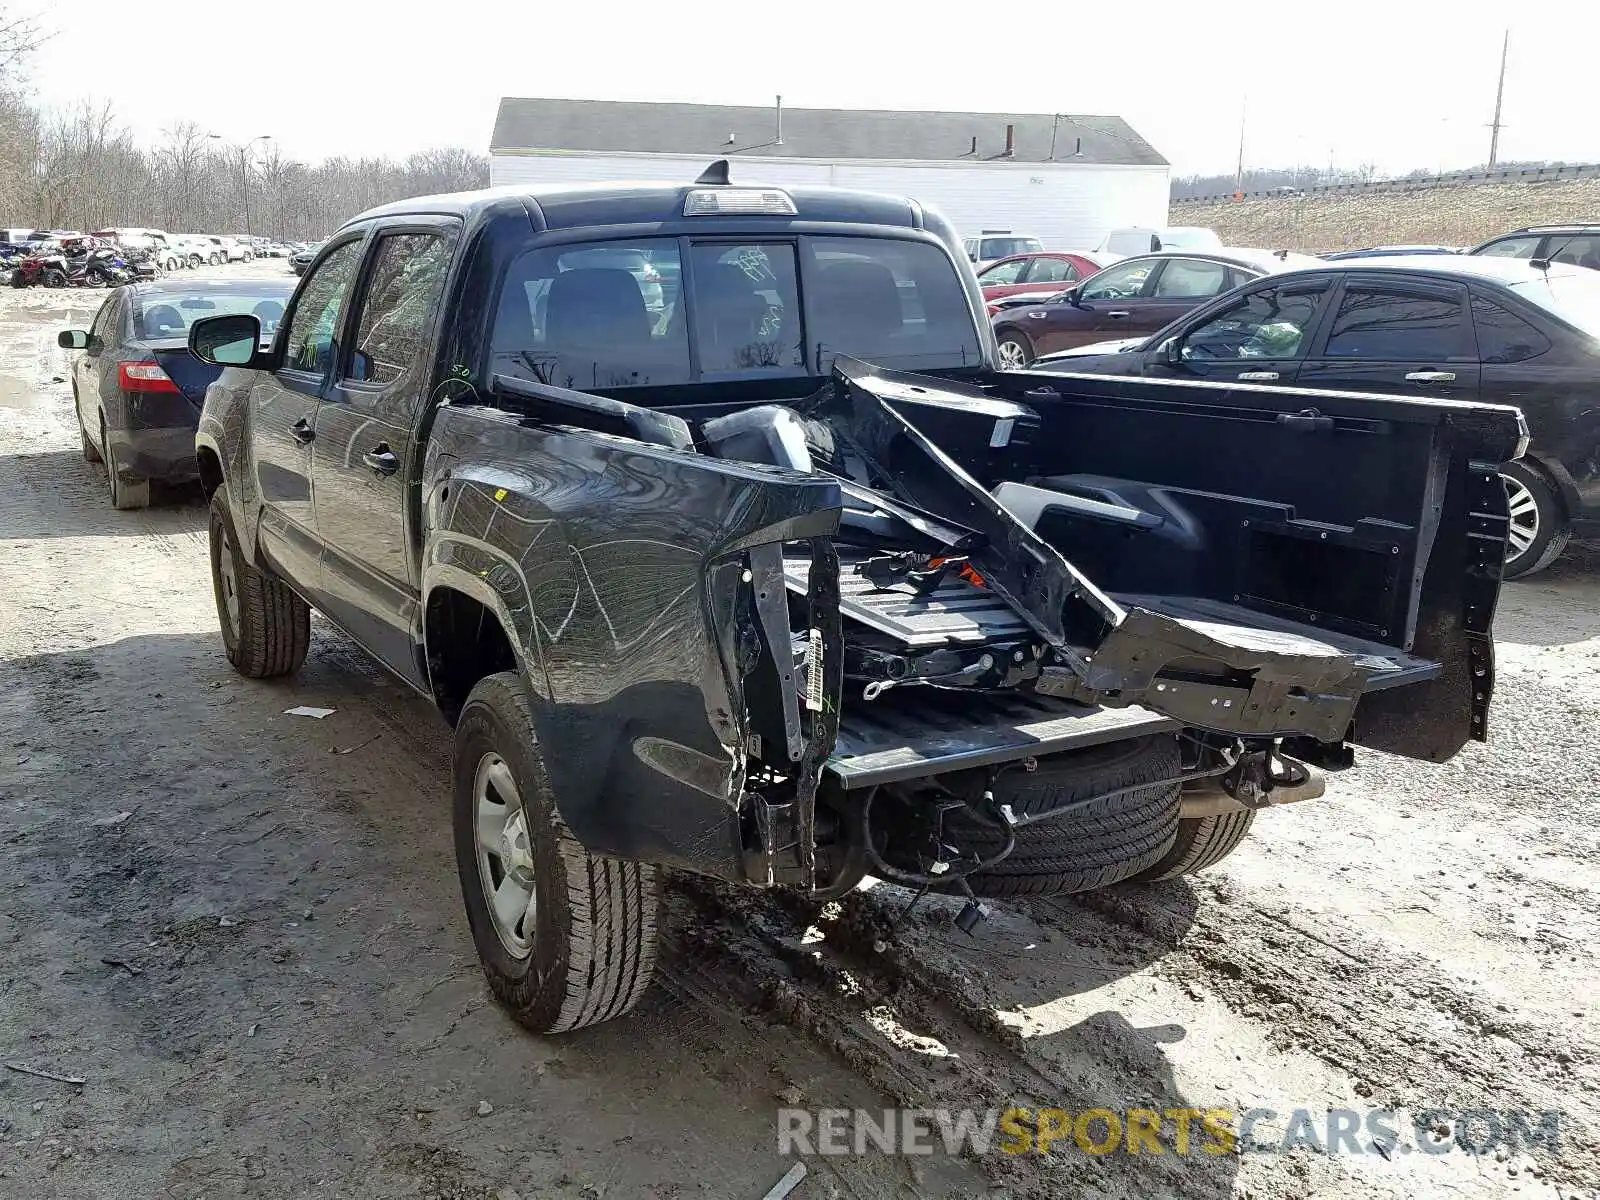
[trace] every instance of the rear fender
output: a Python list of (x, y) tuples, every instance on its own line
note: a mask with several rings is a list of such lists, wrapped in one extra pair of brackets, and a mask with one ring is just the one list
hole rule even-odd
[[(522, 666), (555, 805), (576, 836), (594, 852), (756, 883), (747, 851), (751, 840), (781, 849), (809, 829), (816, 779), (833, 743), (825, 717), (837, 714), (838, 683), (813, 706), (802, 703), (799, 755), (754, 731), (784, 726), (783, 714), (751, 713), (747, 697), (762, 665), (788, 666), (788, 687), (799, 686), (792, 646), (772, 646), (757, 610), (752, 562), (783, 542), (810, 541), (824, 576), (841, 510), (839, 487), (830, 478), (717, 459), (686, 450), (532, 419), (473, 404), (438, 409), (424, 475), (425, 581), (474, 578), (477, 598), (500, 614)], [(842, 661), (835, 618), (828, 663)], [(755, 765), (771, 766), (759, 788), (751, 782)]]

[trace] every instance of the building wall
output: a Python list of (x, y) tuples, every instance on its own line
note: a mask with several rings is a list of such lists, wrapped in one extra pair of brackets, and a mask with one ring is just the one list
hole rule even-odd
[(1486, 182), (1406, 186), (1389, 184), (1348, 192), (1288, 197), (1173, 203), (1170, 223), (1211, 226), (1226, 244), (1319, 252), (1386, 244), (1420, 243), (1471, 246), (1518, 227), (1581, 220), (1600, 220), (1600, 179), (1538, 182)]
[[(733, 181), (784, 186), (829, 185), (909, 196), (944, 213), (964, 236), (986, 229), (1007, 229), (1039, 237), (1048, 248), (1092, 249), (1111, 228), (1136, 225), (1158, 227), (1166, 223), (1170, 173), (1165, 166), (1112, 166), (1093, 164), (952, 164), (804, 161), (731, 158)], [(494, 154), (491, 160), (491, 181), (494, 185), (536, 182), (572, 182), (621, 179), (691, 181), (705, 168), (712, 156), (540, 154)]]

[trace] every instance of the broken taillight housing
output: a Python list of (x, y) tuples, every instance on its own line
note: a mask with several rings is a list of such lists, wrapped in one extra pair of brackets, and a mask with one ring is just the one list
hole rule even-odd
[(118, 378), (120, 388), (127, 392), (162, 393), (178, 393), (180, 389), (161, 367), (153, 360), (119, 363)]

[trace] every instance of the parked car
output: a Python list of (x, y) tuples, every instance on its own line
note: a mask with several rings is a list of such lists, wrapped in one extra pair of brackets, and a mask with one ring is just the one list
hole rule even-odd
[(1233, 249), (1213, 253), (1167, 252), (1139, 255), (1121, 260), (1042, 304), (1009, 308), (993, 315), (993, 327), (1002, 365), (1008, 369), (1021, 368), (1038, 356), (1118, 336), (1153, 332), (1204, 301), (1252, 279), (1316, 262), (1314, 258), (1285, 251)]
[(221, 371), (187, 353), (187, 334), (190, 323), (202, 317), (230, 313), (253, 313), (265, 338), (272, 338), (293, 285), (288, 279), (202, 283), (172, 281), (130, 284), (111, 291), (87, 330), (64, 330), (57, 336), (60, 347), (81, 352), (72, 364), (71, 381), (85, 461), (104, 464), (111, 503), (117, 509), (142, 508), (149, 504), (151, 482), (179, 483), (195, 479), (194, 436), (206, 387)]
[(1111, 230), (1096, 249), (1100, 252), (1123, 256), (1140, 255), (1167, 250), (1222, 251), (1223, 245), (1220, 236), (1208, 227), (1179, 227), (1160, 228), (1128, 227)]
[(1600, 223), (1576, 223), (1523, 228), (1491, 239), (1466, 252), (1472, 255), (1503, 257), (1535, 261), (1564, 263), (1592, 269), (1600, 269)]
[(289, 265), (293, 275), (302, 275), (314, 259), (322, 243), (312, 243), (292, 254), (289, 259)]
[(1052, 287), (1058, 290), (1093, 275), (1110, 262), (1100, 261), (1086, 253), (1062, 251), (1042, 251), (1033, 253), (1014, 255), (991, 263), (978, 272), (978, 280), (986, 301), (1025, 291), (1037, 291)]
[(1056, 285), (1042, 290), (1025, 290), (985, 301), (986, 314), (991, 318), (1003, 310), (1030, 305), (1048, 304), (1063, 294), (1064, 290)]
[[(209, 505), (213, 588), (227, 659), (252, 679), (293, 673), (307, 654), (313, 605), (441, 710), (455, 728), (453, 835), (469, 928), (493, 993), (531, 1030), (566, 1031), (626, 1013), (650, 983), (662, 866), (823, 899), (855, 889), (868, 872), (913, 888), (970, 889), (963, 929), (984, 915), (973, 895), (1045, 895), (1198, 870), (1232, 850), (1261, 806), (1318, 794), (1318, 763), (1347, 763), (1348, 740), (1435, 761), (1484, 736), (1494, 673), (1487, 642), (1506, 512), (1505, 492), (1472, 463), (1513, 458), (1525, 431), (1514, 408), (1330, 393), (1328, 419), (1366, 428), (1380, 411), (1389, 436), (1284, 439), (1302, 399), (1268, 389), (1096, 378), (1041, 394), (1058, 376), (999, 372), (964, 249), (936, 211), (871, 193), (731, 186), (724, 161), (694, 185), (549, 186), (402, 200), (351, 219), (302, 278), (271, 348), (252, 316), (216, 316), (190, 328), (192, 352), (226, 371), (208, 388), (195, 447)], [(682, 284), (660, 320), (627, 267), (582, 265), (599, 249), (639, 252)]]
[(980, 270), (997, 260), (1014, 256), (1039, 252), (1043, 250), (1042, 243), (1035, 237), (1006, 230), (983, 230), (979, 236), (966, 238), (963, 244), (968, 258)]
[(1035, 369), (1190, 380), (1237, 380), (1276, 386), (1339, 389), (1509, 404), (1522, 409), (1532, 437), (1525, 456), (1500, 468), (1511, 503), (1505, 577), (1525, 576), (1552, 563), (1572, 536), (1600, 536), (1600, 274), (1560, 263), (1544, 271), (1522, 260), (1457, 255), (1356, 261), (1264, 278), (1199, 309), (1122, 353), (1042, 359)]
[(1317, 256), (1326, 261), (1341, 261), (1364, 258), (1442, 254), (1456, 254), (1461, 252), (1459, 248), (1439, 245), (1393, 245), (1329, 252)]

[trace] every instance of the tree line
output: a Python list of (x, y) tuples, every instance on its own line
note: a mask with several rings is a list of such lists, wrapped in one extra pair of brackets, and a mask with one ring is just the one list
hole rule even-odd
[(47, 111), (31, 103), (22, 89), (22, 71), (39, 38), (37, 26), (0, 8), (0, 223), (13, 227), (91, 230), (121, 226), (152, 227), (174, 232), (249, 233), (281, 240), (321, 239), (349, 217), (366, 208), (410, 196), (483, 187), (489, 183), (489, 158), (461, 148), (427, 150), (404, 158), (335, 156), (315, 165), (283, 156), (275, 144), (232, 145), (214, 138), (205, 127), (187, 119), (175, 122), (155, 145), (138, 145), (111, 105), (84, 102), (63, 111)]

